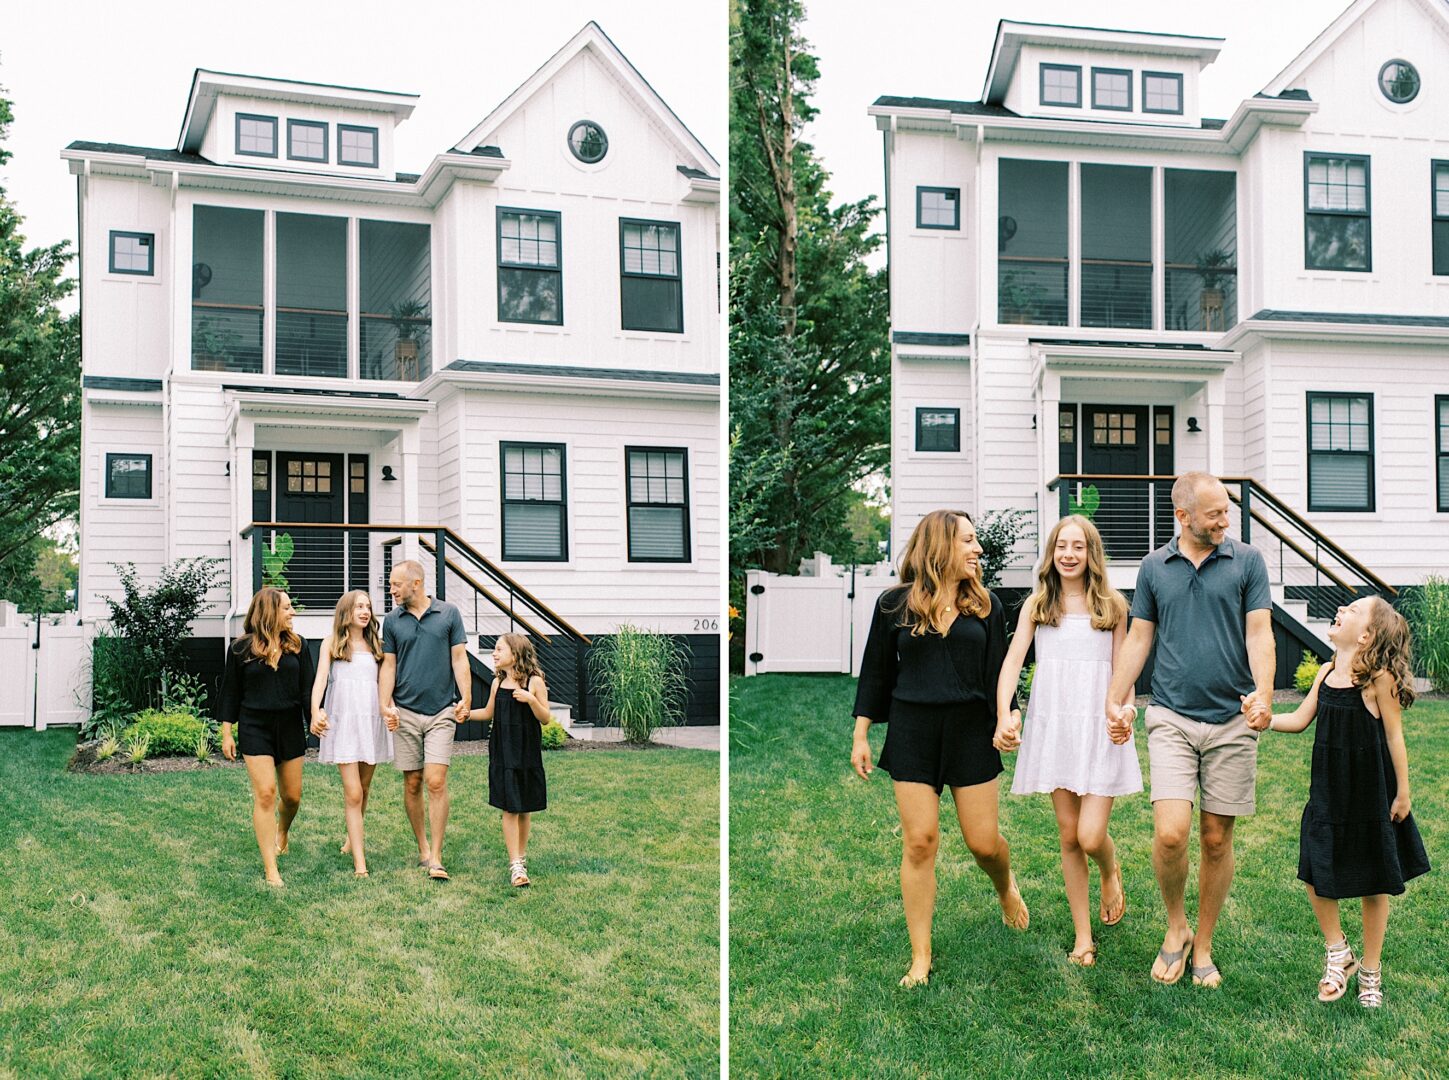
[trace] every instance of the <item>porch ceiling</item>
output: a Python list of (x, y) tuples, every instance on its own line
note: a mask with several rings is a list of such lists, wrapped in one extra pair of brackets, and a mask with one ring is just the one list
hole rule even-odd
[(1144, 375), (1175, 381), (1199, 381), (1218, 377), (1241, 358), (1241, 353), (1235, 351), (1134, 345), (1050, 343), (1039, 342), (1032, 345), (1033, 384), (1039, 387), (1048, 371), (1058, 377), (1132, 377)]

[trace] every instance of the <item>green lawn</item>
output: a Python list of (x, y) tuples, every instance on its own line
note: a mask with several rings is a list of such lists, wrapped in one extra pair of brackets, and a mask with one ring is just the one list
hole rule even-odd
[(700, 751), (591, 751), (548, 756), (550, 809), (536, 817), (530, 849), (531, 890), (510, 889), (498, 812), (487, 806), (486, 756), (459, 756), (451, 771), (452, 815), (444, 857), (454, 880), (433, 884), (415, 866), (415, 846), (402, 809), (400, 776), (389, 766), (379, 769), (368, 819), (370, 878), (359, 882), (337, 847), (344, 828), (337, 769), (308, 763), (302, 809), (280, 867), (289, 885), (278, 892), (264, 886), (252, 831), (247, 777), (240, 769), (134, 776), (85, 776), (64, 773), (74, 733), (0, 733), (0, 1077), (469, 1077), (482, 1075), (697, 1076), (719, 1071), (719, 754)]
[[(906, 993), (895, 986), (910, 957), (898, 888), (899, 828), (889, 777), (879, 772), (866, 784), (848, 768), (854, 681), (843, 677), (765, 676), (733, 680), (730, 720), (731, 1064), (734, 1076), (974, 1076), (1313, 1077), (1449, 1075), (1449, 980), (1443, 934), (1449, 919), (1449, 797), (1449, 705), (1425, 702), (1405, 714), (1415, 813), (1435, 868), (1393, 905), (1385, 951), (1386, 1007), (1376, 1015), (1362, 1010), (1352, 995), (1329, 1007), (1314, 1000), (1322, 961), (1321, 938), (1296, 870), (1299, 824), (1313, 735), (1266, 734), (1260, 745), (1258, 814), (1238, 824), (1236, 879), (1216, 935), (1214, 957), (1226, 977), (1221, 991), (1154, 984), (1148, 974), (1166, 922), (1150, 863), (1151, 811), (1146, 793), (1117, 801), (1112, 831), (1122, 858), (1129, 909), (1121, 925), (1097, 930), (1102, 953), (1095, 970), (1072, 969), (1064, 960), (1073, 936), (1059, 869), (1055, 824), (1048, 796), (1002, 797), (1003, 829), (1033, 922), (1025, 935), (1004, 928), (990, 883), (968, 854), (944, 799), (935, 940), (936, 972), (929, 987)], [(1350, 941), (1361, 941), (1358, 903), (1343, 904)], [(1196, 911), (1195, 834), (1188, 917)], [(1137, 741), (1146, 774), (1145, 740), (1139, 719)], [(885, 731), (878, 727), (871, 740), (877, 753)]]

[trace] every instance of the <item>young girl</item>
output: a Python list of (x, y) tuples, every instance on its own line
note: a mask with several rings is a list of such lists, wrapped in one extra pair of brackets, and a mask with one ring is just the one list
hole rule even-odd
[(515, 888), (531, 885), (526, 866), (526, 850), (532, 813), (546, 809), (546, 785), (542, 759), (541, 730), (550, 720), (547, 690), (534, 647), (525, 635), (505, 634), (499, 637), (492, 654), (495, 675), (486, 708), (471, 710), (469, 719), (492, 721), (489, 742), (489, 803), (503, 811), (503, 832), (509, 858), (511, 883)]
[[(1381, 953), (1388, 917), (1388, 896), (1403, 894), (1406, 881), (1427, 872), (1430, 864), (1411, 814), (1407, 757), (1402, 728), (1402, 709), (1413, 704), (1411, 644), (1407, 621), (1383, 599), (1369, 595), (1341, 608), (1327, 633), (1336, 653), (1321, 669), (1305, 701), (1292, 713), (1274, 716), (1270, 726), (1276, 731), (1301, 732), (1317, 717), (1308, 802), (1301, 819), (1299, 877), (1305, 884), (1326, 944), (1325, 971), (1318, 985), (1318, 1001), (1331, 1002), (1343, 997), (1349, 977), (1357, 971), (1359, 1003), (1369, 1009), (1383, 1005)], [(1356, 958), (1340, 926), (1339, 899), (1363, 897), (1364, 953)]]
[[(1078, 966), (1093, 966), (1098, 948), (1090, 930), (1088, 856), (1100, 869), (1101, 923), (1114, 926), (1124, 916), (1126, 903), (1120, 867), (1108, 828), (1114, 797), (1144, 790), (1137, 755), (1130, 742), (1114, 746), (1101, 719), (1101, 703), (1107, 695), (1113, 663), (1125, 637), (1127, 607), (1124, 598), (1107, 583), (1102, 539), (1096, 527), (1085, 517), (1074, 515), (1060, 519), (1049, 535), (1034, 594), (1022, 605), (1019, 621), (998, 680), (996, 746), (1005, 750), (1021, 749), (1011, 793), (1050, 792), (1058, 824), (1063, 874), (1076, 938), (1068, 960)], [(1028, 648), (1035, 638), (1037, 662), (1023, 739), (1009, 706)]]
[(379, 709), (378, 674), (383, 649), (368, 593), (359, 590), (346, 593), (335, 606), (333, 630), (320, 648), (319, 666), (312, 690), (313, 733), (320, 738), (319, 762), (338, 764), (344, 790), (346, 838), (340, 851), (353, 857), (355, 875), (368, 876), (364, 847), (363, 821), (375, 765), (393, 760), (392, 738)]

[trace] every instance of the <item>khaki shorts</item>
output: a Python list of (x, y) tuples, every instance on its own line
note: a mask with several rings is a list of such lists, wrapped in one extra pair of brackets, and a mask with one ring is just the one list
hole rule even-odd
[(399, 726), (393, 734), (394, 764), (399, 771), (409, 772), (421, 770), (425, 764), (449, 765), (450, 761), (456, 724), (452, 707), (430, 717), (401, 707), (397, 707), (400, 718)]
[(1201, 788), (1201, 810), (1224, 816), (1242, 816), (1254, 814), (1257, 748), (1259, 733), (1249, 728), (1242, 714), (1220, 725), (1189, 719), (1163, 706), (1152, 704), (1146, 708), (1146, 728), (1148, 736), (1151, 801), (1178, 799), (1195, 802)]

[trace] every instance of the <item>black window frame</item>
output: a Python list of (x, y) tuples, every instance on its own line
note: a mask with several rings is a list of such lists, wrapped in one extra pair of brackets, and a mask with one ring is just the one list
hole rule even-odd
[[(677, 446), (657, 446), (625, 445), (624, 450), (624, 471), (626, 506), (626, 551), (627, 561), (633, 563), (660, 563), (679, 564), (692, 562), (692, 534), (690, 514), (689, 456), (687, 447)], [(633, 478), (630, 470), (632, 453), (677, 454), (681, 456), (684, 498), (682, 503), (674, 503), (653, 501), (635, 502), (633, 498)], [(637, 557), (633, 551), (632, 511), (635, 507), (677, 509), (681, 510), (683, 556), (679, 558), (651, 557)]]
[[(108, 240), (108, 273), (115, 274), (137, 276), (155, 276), (155, 233), (120, 230), (110, 230)], [(146, 241), (142, 246), (148, 249), (148, 264), (146, 269), (142, 270), (117, 268), (115, 243), (118, 238), (127, 238)]]
[[(1446, 182), (1444, 190), (1449, 196), (1449, 160), (1433, 159), (1431, 163), (1430, 184), (1431, 208), (1431, 273), (1435, 276), (1449, 275), (1449, 212), (1438, 213), (1438, 175), (1441, 169), (1444, 171)], [(1446, 251), (1446, 259), (1442, 269), (1436, 261), (1436, 235), (1442, 231), (1445, 235), (1444, 244)]]
[[(279, 126), (278, 117), (238, 112), (235, 117), (235, 151), (238, 156), (253, 156), (274, 159), (279, 158)], [(270, 123), (271, 128), (272, 152), (267, 152), (251, 150), (244, 150), (241, 145), (242, 133), (241, 127), (244, 120)]]
[[(916, 186), (916, 228), (923, 229), (954, 231), (961, 231), (961, 196), (959, 187)], [(929, 224), (923, 222), (923, 196), (929, 194), (953, 195), (955, 202), (955, 215), (953, 224)]]
[[(337, 164), (341, 166), (375, 168), (379, 167), (380, 153), (380, 134), (378, 128), (371, 126), (337, 123)], [(344, 132), (363, 133), (370, 133), (372, 137), (372, 156), (371, 161), (350, 160), (344, 157), (342, 140)]]
[[(1374, 393), (1368, 392), (1335, 390), (1337, 391), (1307, 391), (1305, 401), (1305, 435), (1307, 456), (1306, 501), (1309, 512), (1374, 513), (1376, 508)], [(1314, 400), (1365, 399), (1367, 407), (1368, 451), (1341, 450), (1314, 450), (1313, 445), (1314, 426), (1312, 413)], [(1367, 458), (1366, 506), (1327, 505), (1313, 502), (1313, 462), (1315, 454), (1347, 455)]]
[[(1373, 268), (1371, 155), (1304, 150), (1303, 177), (1304, 239), (1305, 269), (1350, 273), (1371, 273)], [(1354, 267), (1315, 265), (1311, 260), (1308, 221), (1310, 215), (1362, 218), (1365, 222), (1365, 267)], [(1310, 210), (1309, 171), (1314, 159), (1356, 161), (1361, 161), (1364, 166), (1365, 209), (1361, 211), (1353, 210), (1318, 209)]]
[[(961, 409), (957, 407), (935, 406), (917, 406), (915, 410), (915, 438), (912, 450), (917, 453), (959, 453), (961, 448)], [(953, 415), (953, 425), (952, 432), (954, 443), (951, 447), (925, 447), (922, 444), (924, 413), (949, 413)]]
[[(329, 155), (329, 143), (330, 137), (328, 131), (330, 126), (329, 122), (295, 119), (288, 118), (287, 125), (288, 160), (327, 164), (330, 160)], [(310, 157), (293, 153), (292, 135), (294, 128), (320, 128), (323, 134), (322, 141), (322, 151), (320, 157)]]
[[(1092, 87), (1091, 106), (1094, 110), (1130, 112), (1134, 110), (1133, 77), (1134, 73), (1132, 69), (1122, 69), (1093, 66), (1091, 70), (1091, 79)], [(1097, 77), (1099, 75), (1117, 75), (1126, 77), (1127, 104), (1125, 106), (1099, 104), (1098, 99)]]
[[(561, 326), (564, 322), (563, 258), (561, 211), (534, 209), (499, 205), (495, 214), (495, 235), (496, 253), (495, 264), (497, 317), (499, 322), (521, 325)], [(505, 318), (503, 314), (503, 269), (525, 271), (541, 275), (552, 274), (557, 276), (558, 319)], [(551, 268), (536, 264), (504, 261), (502, 224), (505, 215), (525, 215), (552, 218), (555, 229), (556, 265)]]
[[(594, 120), (581, 119), (571, 124), (566, 141), (572, 156), (578, 161), (586, 165), (595, 165), (602, 161), (607, 156), (609, 148), (609, 140), (607, 134), (601, 124)], [(591, 127), (597, 132), (603, 143), (597, 158), (587, 158), (574, 146), (574, 136), (580, 127)]]
[[(1039, 64), (1039, 106), (1044, 107), (1081, 108), (1084, 96), (1083, 89), (1082, 66), (1043, 62)], [(1048, 101), (1045, 96), (1046, 82), (1046, 74), (1048, 70), (1074, 72), (1076, 76), (1076, 100), (1072, 102)]]
[[(1376, 79), (1376, 83), (1386, 101), (1394, 105), (1406, 105), (1416, 100), (1422, 89), (1422, 77), (1416, 65), (1400, 57), (1396, 57), (1387, 61), (1380, 67)], [(1414, 92), (1406, 98), (1401, 100), (1390, 95), (1384, 83), (1384, 74), (1390, 66), (1396, 64), (1401, 65), (1409, 69), (1413, 73), (1416, 83)]]
[[(1185, 81), (1182, 73), (1144, 70), (1141, 74), (1141, 111), (1145, 114), (1168, 115), (1183, 115), (1185, 108)], [(1175, 80), (1177, 87), (1177, 108), (1171, 109), (1151, 108), (1148, 104), (1148, 94), (1147, 81), (1150, 78)]]
[(1449, 475), (1449, 426), (1441, 422), (1444, 408), (1449, 404), (1449, 394), (1436, 394), (1434, 398), (1433, 426), (1435, 431), (1436, 445), (1436, 501), (1437, 511), (1441, 513), (1449, 513), (1449, 500), (1442, 499), (1439, 493), (1443, 492), (1446, 475)]
[[(104, 480), (104, 498), (120, 500), (150, 500), (154, 498), (154, 459), (151, 453), (106, 452), (105, 457)], [(144, 460), (146, 464), (145, 473), (145, 494), (117, 494), (113, 487), (112, 463), (120, 459)]]
[[(500, 490), (500, 518), (499, 541), (502, 561), (525, 563), (560, 562), (569, 562), (567, 464), (567, 444), (560, 442), (543, 442), (512, 440), (504, 440), (499, 443)], [(560, 554), (556, 556), (514, 556), (508, 552), (506, 520), (509, 506), (515, 504), (531, 504), (558, 505), (560, 509)], [(542, 499), (509, 499), (507, 495), (507, 457), (509, 449), (558, 449), (560, 456), (560, 496), (557, 501)]]
[[(675, 221), (621, 217), (618, 230), (620, 289), (620, 325), (622, 330), (650, 333), (684, 333), (683, 296), (682, 223)], [(629, 278), (652, 280), (672, 280), (678, 283), (676, 310), (677, 329), (664, 329), (657, 327), (629, 326), (625, 301), (626, 283)], [(665, 226), (674, 230), (676, 273), (672, 275), (647, 273), (640, 271), (627, 271), (626, 266), (625, 228), (630, 225), (652, 227)]]

